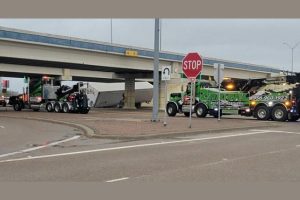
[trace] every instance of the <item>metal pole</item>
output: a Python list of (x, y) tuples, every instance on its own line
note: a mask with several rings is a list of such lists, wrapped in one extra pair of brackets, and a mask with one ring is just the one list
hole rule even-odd
[(111, 37), (111, 45), (112, 43), (112, 18), (110, 19), (110, 23), (111, 27), (110, 25), (111, 31), (110, 29)]
[(292, 67), (291, 71), (293, 74), (293, 56), (294, 46), (292, 49)]
[(191, 128), (191, 121), (192, 111), (192, 107), (193, 93), (193, 81), (191, 81), (191, 86), (190, 91), (191, 89), (190, 96), (190, 108), (189, 123), (189, 128)]
[(160, 41), (159, 34), (159, 20), (157, 17), (155, 20), (155, 26), (154, 49), (154, 61), (153, 80), (153, 105), (152, 120), (153, 122), (157, 122), (158, 120), (158, 113), (159, 107), (158, 109), (159, 93), (159, 39)]
[(160, 41), (159, 49), (161, 52), (162, 46), (161, 41), (162, 43), (162, 37), (161, 39), (162, 35), (162, 19), (160, 19), (160, 30), (159, 28), (160, 37), (159, 41)]
[(220, 87), (221, 83), (220, 76), (220, 64), (218, 64), (218, 87), (219, 91), (218, 100), (218, 121), (220, 121), (220, 112), (221, 114), (220, 109)]
[(298, 42), (293, 46), (292, 46), (289, 44), (285, 42), (283, 44), (290, 48), (292, 52), (292, 61), (291, 66), (292, 64), (291, 69), (291, 73), (293, 73), (293, 54), (294, 50), (300, 43), (300, 42)]
[(167, 93), (167, 82), (165, 79), (165, 106), (164, 121), (164, 126), (167, 126), (167, 119), (166, 121), (167, 117), (167, 109), (166, 111), (167, 107), (166, 109), (167, 101), (167, 96), (168, 98)]

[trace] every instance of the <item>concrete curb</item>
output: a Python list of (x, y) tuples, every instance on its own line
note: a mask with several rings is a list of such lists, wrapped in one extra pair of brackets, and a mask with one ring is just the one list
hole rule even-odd
[(14, 118), (17, 119), (38, 120), (50, 123), (55, 123), (74, 127), (79, 129), (83, 131), (85, 136), (92, 138), (110, 139), (129, 140), (142, 140), (146, 139), (165, 138), (170, 138), (182, 136), (188, 136), (200, 134), (215, 133), (230, 131), (244, 130), (256, 128), (263, 128), (276, 127), (280, 126), (274, 123), (268, 123), (268, 125), (259, 125), (255, 127), (251, 126), (232, 128), (214, 129), (202, 130), (198, 130), (179, 132), (180, 131), (174, 132), (169, 132), (160, 134), (142, 135), (131, 136), (109, 135), (104, 135), (96, 134), (95, 130), (89, 127), (82, 124), (61, 121), (43, 118), (27, 117), (6, 116), (0, 115), (0, 117)]
[(265, 125), (253, 127), (254, 126), (240, 127), (234, 128), (214, 129), (203, 130), (197, 131), (197, 130), (181, 132), (170, 132), (163, 134), (140, 135), (133, 136), (129, 136), (109, 135), (102, 135), (96, 134), (92, 137), (96, 138), (109, 139), (129, 140), (142, 140), (146, 139), (165, 138), (170, 138), (182, 136), (188, 136), (200, 134), (211, 133), (217, 133), (229, 131), (245, 130), (250, 129), (259, 128), (263, 128), (278, 127), (278, 125), (271, 124), (269, 125)]
[(53, 123), (65, 125), (80, 129), (81, 130), (82, 130), (85, 136), (90, 137), (95, 137), (95, 130), (87, 126), (80, 124), (76, 123), (76, 124), (71, 122), (67, 122), (55, 120), (42, 118), (28, 117), (22, 117), (10, 116), (6, 116), (0, 115), (0, 117), (13, 118), (18, 119), (35, 120), (43, 121), (44, 122)]

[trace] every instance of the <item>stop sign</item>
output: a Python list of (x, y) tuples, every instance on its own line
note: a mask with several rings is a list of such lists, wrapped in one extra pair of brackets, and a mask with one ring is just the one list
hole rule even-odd
[(201, 57), (198, 53), (188, 53), (184, 58), (182, 62), (182, 69), (187, 78), (192, 79), (196, 79), (198, 75), (199, 75), (202, 70), (203, 66), (203, 61)]

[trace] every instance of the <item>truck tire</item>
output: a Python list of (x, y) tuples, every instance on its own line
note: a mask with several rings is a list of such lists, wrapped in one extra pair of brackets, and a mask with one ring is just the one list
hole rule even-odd
[(168, 103), (167, 106), (166, 110), (169, 117), (170, 116), (175, 116), (178, 111), (177, 112), (177, 108), (175, 104), (176, 103)]
[(22, 109), (21, 104), (19, 103), (15, 103), (13, 106), (14, 110), (17, 111), (21, 111)]
[(195, 112), (197, 117), (199, 118), (203, 118), (206, 117), (207, 113), (207, 109), (205, 105), (201, 103), (202, 104), (197, 104), (195, 108)]
[(61, 112), (61, 107), (59, 103), (55, 103), (54, 106), (54, 111), (57, 113)]
[(51, 102), (48, 102), (46, 105), (46, 110), (49, 112), (53, 112), (54, 110), (54, 109)]
[(63, 103), (62, 106), (62, 112), (65, 113), (69, 113), (70, 110), (69, 107), (68, 103)]
[(270, 111), (267, 107), (262, 105), (263, 106), (259, 106), (255, 109), (254, 114), (258, 120), (268, 120), (270, 117)]
[(286, 108), (282, 106), (275, 106), (272, 110), (272, 119), (275, 121), (286, 121), (288, 117), (288, 114)]
[(6, 102), (3, 102), (2, 106), (5, 107), (6, 107)]

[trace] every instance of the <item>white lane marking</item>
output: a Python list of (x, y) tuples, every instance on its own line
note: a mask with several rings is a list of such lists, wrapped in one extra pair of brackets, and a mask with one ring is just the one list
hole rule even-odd
[(68, 138), (64, 140), (62, 140), (55, 142), (40, 146), (31, 148), (18, 151), (5, 154), (0, 155), (0, 158), (6, 157), (18, 154), (25, 153), (40, 149), (45, 148), (47, 147), (56, 145), (62, 143), (74, 140), (79, 138), (80, 136), (76, 135), (78, 136), (74, 136), (70, 138)]
[(106, 181), (107, 183), (111, 183), (125, 180), (129, 179), (129, 177), (125, 177), (123, 178), (115, 179)]
[(0, 163), (18, 161), (29, 160), (47, 158), (64, 156), (71, 155), (76, 155), (90, 153), (108, 151), (125, 149), (129, 149), (142, 147), (155, 146), (168, 144), (183, 143), (194, 141), (202, 141), (207, 140), (218, 139), (234, 137), (245, 136), (258, 134), (269, 133), (265, 131), (264, 132), (260, 131), (259, 132), (243, 133), (227, 135), (210, 137), (202, 138), (190, 139), (173, 141), (165, 142), (161, 142), (144, 144), (132, 145), (126, 146), (114, 147), (102, 149), (98, 149), (81, 151), (65, 153), (57, 154), (53, 154), (38, 156), (34, 156), (30, 158), (27, 157), (14, 159), (4, 160), (0, 161)]
[(283, 131), (269, 130), (264, 130), (252, 129), (252, 131), (260, 131), (267, 132), (282, 133), (286, 133), (295, 134), (299, 134), (300, 136), (300, 133), (298, 132)]
[(0, 128), (4, 129), (5, 127), (4, 126), (0, 126)]

